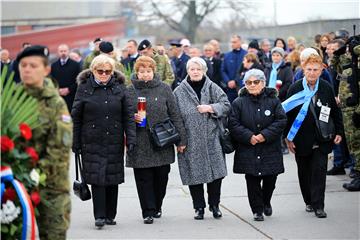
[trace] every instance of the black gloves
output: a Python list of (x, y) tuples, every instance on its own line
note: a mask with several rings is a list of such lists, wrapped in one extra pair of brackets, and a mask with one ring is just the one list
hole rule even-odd
[(73, 153), (77, 154), (81, 154), (81, 148), (73, 146), (72, 149)]
[(355, 112), (354, 112), (352, 116), (352, 119), (353, 123), (356, 128), (360, 128), (360, 114), (359, 114)]
[(127, 147), (127, 155), (131, 156), (134, 152), (135, 146), (135, 144), (129, 144)]

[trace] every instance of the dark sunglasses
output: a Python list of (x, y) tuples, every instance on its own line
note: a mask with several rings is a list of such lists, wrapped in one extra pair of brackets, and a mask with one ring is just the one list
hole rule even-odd
[(104, 70), (98, 69), (96, 70), (99, 75), (103, 75), (105, 72), (105, 75), (110, 75), (112, 72), (112, 70)]
[(245, 83), (247, 86), (253, 85), (251, 84), (258, 85), (259, 84), (261, 80), (253, 80), (255, 81), (246, 80)]

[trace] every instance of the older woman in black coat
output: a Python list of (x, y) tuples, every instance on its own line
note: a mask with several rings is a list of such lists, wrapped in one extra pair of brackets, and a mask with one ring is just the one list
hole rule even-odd
[[(152, 58), (145, 56), (141, 56), (136, 61), (134, 66), (135, 74), (133, 75), (132, 84), (129, 88), (129, 93), (132, 103), (136, 104), (138, 97), (142, 97), (146, 98), (146, 119), (135, 107), (132, 109), (135, 119), (138, 124), (136, 131), (136, 146), (131, 154), (128, 154), (126, 161), (126, 166), (134, 169), (134, 174), (144, 222), (146, 224), (152, 224), (155, 218), (160, 218), (162, 215), (162, 204), (166, 193), (166, 189), (168, 181), (168, 175), (170, 171), (170, 164), (175, 162), (175, 156), (174, 145), (158, 149), (154, 148), (153, 144), (150, 140), (149, 135), (149, 127), (161, 122), (168, 118), (173, 122), (175, 127), (179, 133), (181, 140), (177, 144), (177, 151), (184, 152), (186, 145), (186, 134), (180, 113), (175, 101), (175, 98), (169, 86), (163, 82), (156, 73), (156, 63)], [(145, 120), (146, 124), (140, 124)]]
[(84, 180), (87, 184), (91, 184), (95, 225), (100, 228), (106, 224), (111, 225), (117, 224), (114, 220), (116, 215), (118, 192), (118, 184), (124, 183), (124, 133), (126, 134), (128, 147), (132, 149), (135, 143), (135, 123), (130, 110), (131, 108), (126, 89), (124, 84), (125, 78), (120, 72), (114, 71), (115, 67), (115, 63), (113, 59), (104, 55), (99, 55), (93, 59), (89, 69), (80, 73), (78, 77), (78, 87), (72, 110), (72, 116), (74, 124), (74, 130), (73, 151), (76, 153), (81, 153), (83, 161), (83, 172)]
[(272, 208), (270, 202), (275, 186), (277, 175), (284, 172), (283, 159), (281, 148), (281, 136), (286, 124), (286, 116), (280, 101), (277, 97), (277, 90), (265, 87), (266, 80), (263, 71), (256, 69), (251, 69), (245, 75), (244, 79), (245, 87), (240, 90), (239, 97), (232, 103), (232, 112), (229, 119), (229, 129), (234, 140), (236, 149), (234, 159), (234, 165), (233, 169), (234, 173), (244, 173), (247, 184), (248, 197), (255, 221), (264, 221), (263, 213), (267, 216), (272, 215)]

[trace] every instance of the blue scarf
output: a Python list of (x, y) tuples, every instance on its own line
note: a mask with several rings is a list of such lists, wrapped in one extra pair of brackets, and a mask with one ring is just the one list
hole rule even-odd
[(306, 78), (304, 77), (302, 81), (302, 83), (304, 90), (301, 91), (295, 94), (286, 100), (282, 103), (282, 107), (284, 108), (285, 112), (287, 112), (300, 105), (303, 104), (293, 124), (292, 125), (287, 137), (288, 140), (293, 141), (293, 140), (302, 124), (307, 114), (309, 106), (311, 102), (312, 98), (316, 93), (318, 89), (319, 82), (319, 78), (317, 81), (314, 90), (311, 90), (307, 84)]
[(275, 88), (276, 84), (277, 76), (277, 71), (280, 66), (282, 63), (282, 62), (281, 60), (278, 64), (274, 63), (272, 63), (272, 69), (270, 75), (270, 77), (268, 87), (273, 88)]

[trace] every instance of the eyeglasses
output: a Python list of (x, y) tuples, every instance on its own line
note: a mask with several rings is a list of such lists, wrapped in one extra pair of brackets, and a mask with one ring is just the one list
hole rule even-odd
[(105, 72), (105, 75), (110, 75), (112, 72), (112, 70), (104, 70), (98, 69), (96, 70), (99, 75), (103, 75)]
[(249, 86), (253, 84), (256, 85), (258, 85), (259, 84), (261, 80), (253, 80), (255, 81), (246, 80), (245, 83), (245, 85)]

